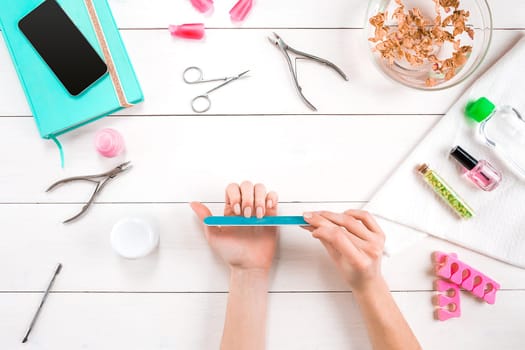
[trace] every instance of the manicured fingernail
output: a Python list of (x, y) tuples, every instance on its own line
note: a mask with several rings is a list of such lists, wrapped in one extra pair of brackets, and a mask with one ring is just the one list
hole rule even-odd
[(251, 207), (246, 207), (244, 210), (244, 215), (246, 218), (250, 218), (252, 213), (252, 211)]
[(258, 219), (263, 218), (264, 214), (263, 208), (261, 207), (257, 207), (256, 211), (256, 215)]
[(305, 219), (309, 219), (313, 217), (312, 213), (310, 212), (305, 212), (303, 215), (303, 216)]
[(268, 200), (267, 202), (267, 206), (269, 209), (273, 208), (273, 202), (272, 200)]
[(233, 208), (235, 215), (241, 215), (241, 208), (239, 204), (237, 204), (239, 203), (235, 204)]

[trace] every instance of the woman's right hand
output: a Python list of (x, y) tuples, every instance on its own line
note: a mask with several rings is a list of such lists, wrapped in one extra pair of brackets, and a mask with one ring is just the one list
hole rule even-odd
[(357, 210), (349, 210), (342, 213), (335, 213), (326, 211), (318, 212), (308, 212), (304, 214), (304, 219), (310, 226), (304, 228), (312, 232), (313, 237), (320, 240), (339, 269), (354, 291), (364, 290), (382, 280), (381, 271), (381, 260), (383, 252), (385, 237), (383, 232), (371, 214), (365, 211)]
[(375, 220), (368, 212), (359, 210), (349, 210), (341, 214), (324, 211), (304, 214), (305, 219), (311, 226), (305, 228), (311, 231), (314, 237), (321, 241), (341, 272), (352, 287), (353, 296), (360, 308), (369, 333), (372, 348), (376, 349), (407, 350), (422, 350), (420, 345), (396, 304), (381, 273), (381, 259), (384, 245), (385, 237), (383, 232)]

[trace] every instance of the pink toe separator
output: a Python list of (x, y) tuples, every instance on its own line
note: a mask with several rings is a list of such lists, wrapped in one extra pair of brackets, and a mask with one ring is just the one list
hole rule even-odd
[(213, 1), (211, 0), (189, 0), (191, 1), (191, 3), (196, 10), (202, 13), (205, 13), (209, 11), (213, 6)]
[(444, 278), (468, 291), (474, 295), (490, 304), (495, 304), (496, 293), (500, 288), (500, 284), (484, 274), (466, 264), (458, 259), (456, 254), (448, 254), (440, 252), (434, 252), (434, 259), (436, 263), (436, 274), (440, 277)]
[(203, 23), (191, 23), (193, 24), (171, 25), (168, 28), (172, 36), (186, 39), (199, 40), (203, 38), (205, 34), (205, 28)]
[(230, 11), (231, 20), (237, 22), (243, 21), (249, 13), (251, 10), (253, 6), (253, 0), (239, 0)]
[(461, 316), (460, 297), (460, 291), (459, 287), (455, 284), (444, 280), (437, 280), (436, 285), (438, 292), (444, 292), (437, 295), (437, 306), (440, 307), (436, 310), (437, 318), (441, 321), (445, 321), (451, 318), (457, 318)]

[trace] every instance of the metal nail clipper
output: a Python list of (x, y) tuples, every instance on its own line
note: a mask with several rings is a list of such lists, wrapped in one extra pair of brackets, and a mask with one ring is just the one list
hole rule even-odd
[[(326, 65), (334, 70), (342, 77), (347, 81), (349, 80), (345, 73), (335, 64), (325, 59), (300, 51), (293, 48), (288, 45), (284, 41), (279, 35), (274, 32), (272, 37), (268, 37), (270, 42), (278, 47), (285, 57), (290, 71), (292, 75), (296, 89), (298, 93), (304, 102), (308, 107), (314, 111), (317, 111), (316, 107), (303, 95), (302, 89), (298, 81), (297, 75), (297, 71), (292, 63), (289, 52), (293, 53), (305, 59), (309, 59), (322, 64)], [(298, 56), (294, 59), (297, 60)]]
[(85, 214), (97, 196), (107, 184), (110, 180), (114, 178), (121, 173), (131, 168), (131, 162), (126, 162), (121, 164), (113, 169), (104, 173), (96, 175), (91, 175), (72, 177), (68, 178), (58, 181), (50, 186), (46, 191), (47, 192), (51, 191), (57, 187), (63, 184), (72, 182), (77, 181), (85, 181), (94, 183), (96, 186), (94, 191), (91, 197), (78, 214), (64, 221), (63, 224), (68, 223), (73, 221)]

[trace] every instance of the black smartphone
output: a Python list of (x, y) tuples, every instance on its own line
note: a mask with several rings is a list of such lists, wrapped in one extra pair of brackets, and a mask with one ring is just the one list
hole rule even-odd
[(19, 21), (18, 26), (40, 55), (71, 95), (77, 96), (85, 90), (107, 72), (107, 66), (95, 50), (56, 1), (52, 0), (45, 0), (43, 3)]

